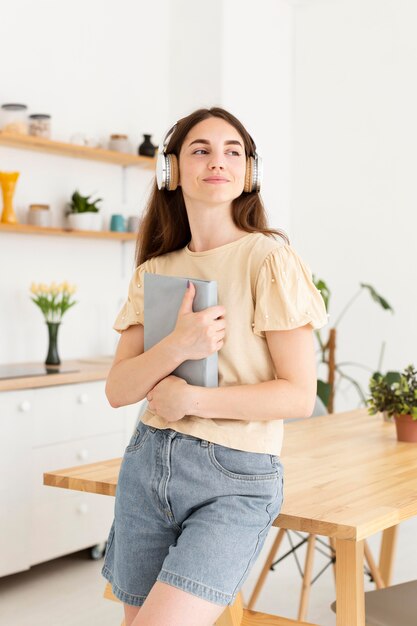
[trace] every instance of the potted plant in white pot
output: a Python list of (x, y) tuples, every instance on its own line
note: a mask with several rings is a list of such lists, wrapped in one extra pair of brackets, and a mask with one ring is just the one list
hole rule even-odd
[(370, 396), (367, 400), (368, 410), (371, 415), (381, 412), (385, 413), (389, 418), (394, 417), (398, 441), (417, 442), (417, 370), (411, 364), (400, 373), (393, 372), (383, 375), (377, 372), (373, 375), (369, 382)]
[(66, 214), (69, 228), (79, 230), (92, 230), (97, 231), (102, 229), (102, 218), (99, 212), (100, 208), (96, 205), (102, 200), (101, 198), (91, 201), (91, 196), (83, 196), (76, 190), (71, 197), (71, 201), (68, 205), (69, 209)]

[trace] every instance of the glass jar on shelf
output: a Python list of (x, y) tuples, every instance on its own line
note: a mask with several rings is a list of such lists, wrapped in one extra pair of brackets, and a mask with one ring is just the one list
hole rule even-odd
[(43, 137), (46, 138), (50, 138), (51, 132), (51, 116), (48, 114), (30, 114), (29, 117), (29, 134), (33, 136)]
[(108, 145), (108, 149), (111, 150), (124, 153), (131, 153), (132, 149), (128, 137), (128, 135), (124, 134), (111, 134), (110, 139)]
[(7, 132), (21, 134), (28, 134), (27, 111), (27, 106), (23, 104), (10, 103), (1, 105), (1, 114), (0, 127), (2, 131)]
[(27, 223), (31, 225), (46, 227), (51, 227), (51, 215), (50, 206), (47, 204), (30, 204), (29, 209), (27, 213)]

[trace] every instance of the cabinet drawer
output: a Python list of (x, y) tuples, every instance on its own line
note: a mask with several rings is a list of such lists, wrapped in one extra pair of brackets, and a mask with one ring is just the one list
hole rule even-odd
[(51, 501), (46, 502), (42, 507), (36, 507), (32, 521), (30, 537), (30, 564), (32, 565), (65, 555), (97, 544), (106, 541), (113, 517), (114, 507), (114, 497), (78, 492), (68, 493), (66, 498), (60, 498), (59, 503)]
[(78, 492), (73, 490), (51, 487), (43, 484), (43, 473), (93, 463), (98, 461), (121, 457), (125, 448), (123, 432), (111, 433), (99, 436), (75, 440), (51, 446), (39, 447), (32, 450), (31, 481), (32, 505), (37, 506), (39, 502), (49, 499), (56, 500), (66, 498)]
[(86, 439), (81, 439), (57, 445), (33, 449), (32, 454), (32, 495), (30, 529), (30, 563), (34, 564), (94, 545), (107, 539), (107, 534), (113, 517), (114, 497), (86, 493), (43, 485), (43, 472), (71, 467), (122, 456), (124, 449), (124, 432), (119, 432)]
[(33, 423), (33, 446), (36, 447), (100, 434), (121, 431), (124, 427), (124, 406), (117, 409), (110, 406), (104, 392), (105, 386), (105, 381), (96, 381), (87, 383), (64, 385), (40, 389), (36, 389), (36, 404), (37, 408)]

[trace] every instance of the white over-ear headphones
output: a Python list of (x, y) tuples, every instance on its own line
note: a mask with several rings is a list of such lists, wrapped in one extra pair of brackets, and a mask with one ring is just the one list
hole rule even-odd
[[(179, 180), (179, 169), (177, 156), (174, 154), (166, 154), (166, 148), (172, 135), (178, 123), (175, 123), (165, 134), (159, 145), (156, 166), (156, 175), (157, 185), (159, 190), (164, 189), (173, 191), (177, 188)], [(262, 158), (257, 154), (255, 149), (254, 154), (247, 157), (246, 166), (244, 192), (259, 192), (260, 190), (263, 173)]]

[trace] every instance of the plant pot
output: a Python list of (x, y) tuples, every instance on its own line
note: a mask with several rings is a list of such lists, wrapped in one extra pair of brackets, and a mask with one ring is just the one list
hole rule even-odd
[(102, 220), (103, 222), (102, 215), (98, 212), (90, 212), (90, 230), (97, 231), (101, 231), (102, 229)]
[(413, 420), (411, 415), (395, 415), (395, 421), (398, 441), (407, 442), (412, 442), (417, 443), (417, 420)]
[(69, 229), (78, 230), (101, 230), (101, 217), (99, 213), (88, 211), (89, 212), (75, 213), (69, 213), (67, 217), (67, 221)]

